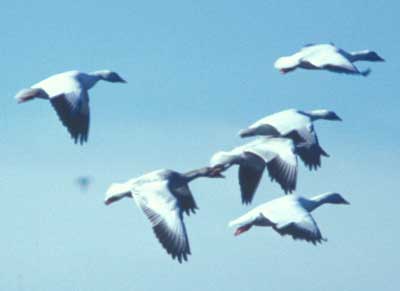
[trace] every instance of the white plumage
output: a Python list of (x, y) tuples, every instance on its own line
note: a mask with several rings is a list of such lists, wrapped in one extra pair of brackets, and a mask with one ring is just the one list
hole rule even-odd
[(232, 165), (239, 165), (239, 181), (241, 192), (242, 202), (245, 204), (251, 203), (252, 200), (266, 166), (272, 181), (276, 180), (285, 192), (291, 192), (296, 188), (297, 174), (297, 158), (294, 152), (294, 144), (289, 138), (260, 138), (227, 152), (221, 151), (214, 154), (211, 159), (210, 165), (214, 167), (219, 167), (224, 170), (228, 169)]
[(274, 67), (284, 73), (290, 72), (298, 68), (317, 70), (326, 70), (339, 73), (356, 74), (366, 76), (370, 73), (370, 70), (361, 71), (352, 63), (358, 61), (371, 61), (375, 62), (380, 61), (385, 61), (376, 52), (367, 50), (355, 52), (346, 52), (345, 50), (338, 48), (333, 44), (313, 44), (305, 46), (298, 52), (292, 55), (281, 57), (275, 61)]
[(240, 217), (228, 223), (230, 227), (238, 227), (234, 235), (239, 235), (244, 232), (249, 230), (253, 226), (267, 226), (271, 227), (281, 235), (289, 235), (296, 239), (305, 240), (314, 244), (325, 240), (322, 236), (317, 224), (310, 213), (319, 206), (326, 203), (335, 204), (349, 204), (340, 194), (329, 192), (314, 197), (310, 199), (295, 195), (289, 195), (278, 198), (263, 204), (257, 207)]
[(218, 170), (206, 167), (183, 174), (170, 170), (163, 169), (155, 171), (134, 179), (129, 180), (125, 183), (115, 183), (110, 186), (106, 194), (105, 203), (108, 205), (125, 197), (133, 198), (138, 206), (150, 221), (154, 232), (159, 241), (165, 249), (175, 260), (176, 257), (180, 263), (183, 260), (187, 260), (187, 256), (191, 253), (187, 234), (183, 218), (183, 213), (189, 214), (194, 213), (197, 208), (196, 203), (188, 186), (189, 182), (199, 177), (222, 177)]
[(281, 136), (291, 138), (294, 142), (296, 146), (296, 152), (307, 166), (311, 169), (315, 169), (319, 167), (321, 163), (321, 156), (329, 156), (319, 145), (318, 138), (313, 125), (313, 121), (320, 119), (331, 120), (336, 120), (340, 121), (341, 119), (335, 112), (323, 109), (319, 110), (315, 110), (307, 112), (294, 109), (289, 109), (264, 117), (248, 127), (248, 128), (240, 131), (239, 134), (242, 137), (265, 136)]
[(126, 82), (117, 73), (107, 70), (90, 73), (85, 73), (77, 71), (70, 71), (54, 75), (38, 83), (31, 86), (30, 88), (21, 90), (15, 97), (19, 104), (35, 98), (48, 99), (56, 111), (64, 126), (66, 126), (75, 143), (79, 142), (81, 144), (87, 141), (89, 130), (90, 113), (89, 106), (89, 99), (88, 90), (92, 88), (99, 80), (103, 80), (111, 82)]

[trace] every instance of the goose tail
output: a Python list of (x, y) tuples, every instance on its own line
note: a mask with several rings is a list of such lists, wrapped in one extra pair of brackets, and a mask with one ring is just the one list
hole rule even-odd
[(254, 221), (254, 214), (251, 212), (250, 212), (243, 215), (236, 219), (230, 221), (228, 224), (229, 227), (239, 227), (244, 226), (250, 224)]
[(114, 183), (112, 184), (111, 184), (106, 193), (104, 202), (106, 205), (110, 205), (110, 204), (123, 198), (123, 197), (130, 196), (131, 192), (130, 185), (126, 183)]
[(18, 101), (16, 102), (21, 103), (29, 101), (35, 98), (48, 99), (49, 97), (47, 93), (42, 89), (38, 88), (26, 88), (28, 89), (23, 89), (17, 93), (15, 97), (14, 98)]

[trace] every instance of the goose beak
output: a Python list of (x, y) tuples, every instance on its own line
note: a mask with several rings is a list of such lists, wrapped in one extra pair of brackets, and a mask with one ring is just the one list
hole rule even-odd
[(119, 76), (118, 80), (117, 81), (117, 82), (122, 83), (127, 83), (127, 81), (121, 77)]
[(118, 200), (119, 199), (116, 199), (112, 197), (108, 198), (104, 201), (104, 203), (107, 207), (108, 206), (114, 202)]
[(375, 56), (377, 57), (376, 60), (381, 62), (385, 62), (385, 59), (378, 55)]
[(224, 171), (224, 167), (218, 166), (217, 166), (213, 168), (210, 173), (210, 177), (215, 178), (225, 178), (224, 174), (223, 176), (222, 173), (223, 169)]

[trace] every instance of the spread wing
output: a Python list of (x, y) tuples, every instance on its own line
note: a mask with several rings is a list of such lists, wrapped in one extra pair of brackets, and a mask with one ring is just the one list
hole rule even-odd
[(296, 147), (296, 151), (306, 166), (311, 170), (315, 170), (321, 166), (321, 156), (329, 157), (329, 155), (323, 150), (319, 144), (317, 135), (312, 125), (307, 128), (303, 128), (297, 131), (299, 135), (303, 138), (304, 142), (300, 144)]
[(253, 197), (262, 177), (265, 166), (265, 161), (258, 156), (250, 152), (246, 152), (248, 153), (244, 153), (245, 157), (245, 162), (239, 165), (239, 182), (241, 191), (242, 203), (247, 204), (251, 203)]
[(174, 196), (178, 198), (180, 205), (180, 206), (184, 212), (189, 216), (191, 212), (194, 213), (198, 207), (195, 201), (190, 189), (188, 185), (186, 184), (179, 185), (179, 187), (172, 186), (169, 182), (168, 186), (169, 190), (173, 193)]
[(287, 194), (296, 189), (297, 175), (297, 158), (294, 152), (294, 144), (289, 138), (272, 138), (270, 139), (266, 139), (261, 143), (250, 151), (263, 158), (266, 164), (270, 177), (272, 181), (276, 180)]
[(315, 67), (332, 71), (340, 73), (360, 74), (359, 70), (345, 57), (341, 54), (335, 49), (322, 49), (313, 53), (302, 58), (302, 62), (308, 63)]
[(279, 131), (276, 128), (269, 124), (259, 124), (259, 125), (248, 127), (250, 128), (244, 129), (239, 131), (239, 136), (243, 138), (246, 137), (259, 136), (257, 135), (264, 136), (279, 136), (281, 135)]
[(281, 235), (290, 235), (294, 240), (298, 239), (313, 243), (313, 244), (320, 243), (325, 240), (322, 236), (320, 231), (315, 221), (309, 213), (305, 212), (295, 217), (290, 221), (286, 223), (280, 223), (276, 224), (273, 228)]
[(163, 180), (164, 181), (155, 181), (152, 183), (147, 183), (133, 190), (133, 196), (136, 202), (150, 221), (154, 232), (157, 238), (166, 251), (171, 255), (173, 259), (177, 258), (179, 262), (186, 261), (187, 257), (190, 253), (190, 248), (186, 230), (183, 220), (182, 212), (177, 199), (169, 190), (168, 186), (168, 182)]
[(50, 101), (53, 107), (57, 113), (60, 119), (63, 124), (68, 130), (75, 143), (79, 143), (82, 144), (87, 141), (89, 129), (89, 121), (90, 117), (89, 106), (89, 99), (88, 94), (86, 90), (78, 89), (80, 90), (73, 91), (69, 93), (65, 93), (51, 97)]

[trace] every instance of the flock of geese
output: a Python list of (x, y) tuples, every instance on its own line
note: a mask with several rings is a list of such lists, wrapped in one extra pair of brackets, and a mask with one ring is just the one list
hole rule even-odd
[[(272, 181), (276, 181), (286, 194), (291, 193), (296, 189), (298, 162), (298, 156), (311, 171), (321, 166), (321, 157), (329, 156), (319, 144), (317, 134), (314, 128), (314, 121), (320, 120), (341, 121), (340, 117), (334, 112), (329, 110), (318, 110), (306, 111), (290, 109), (264, 117), (248, 127), (239, 131), (239, 136), (243, 138), (254, 138), (254, 140), (228, 151), (219, 151), (212, 156), (208, 166), (183, 173), (167, 169), (156, 170), (123, 183), (112, 183), (106, 193), (105, 204), (108, 205), (126, 197), (133, 199), (151, 223), (154, 233), (168, 254), (180, 262), (186, 261), (191, 253), (188, 237), (184, 222), (184, 214), (195, 213), (198, 207), (189, 187), (191, 181), (200, 177), (211, 178), (224, 178), (222, 173), (234, 165), (238, 165), (238, 175), (242, 204), (250, 204), (266, 169)], [(70, 71), (54, 75), (19, 92), (15, 97), (19, 104), (38, 98), (50, 101), (63, 125), (67, 128), (75, 143), (84, 144), (88, 139), (90, 118), (89, 99), (88, 91), (100, 80), (116, 83), (127, 83), (120, 75), (113, 71), (103, 70), (90, 73)], [(228, 226), (236, 228), (235, 235), (239, 235), (256, 225), (270, 227), (281, 235), (290, 235), (294, 239), (300, 239), (316, 244), (325, 240), (311, 214), (313, 210), (324, 204), (350, 204), (338, 193), (329, 192), (310, 198), (295, 195), (286, 195), (258, 206), (242, 216), (230, 222)], [(274, 65), (281, 73), (287, 73), (299, 68), (313, 70), (321, 70), (366, 76), (370, 73), (369, 69), (361, 71), (353, 64), (358, 61), (385, 61), (376, 52), (367, 50), (355, 52), (347, 52), (331, 44), (311, 44), (292, 55), (279, 58)]]

